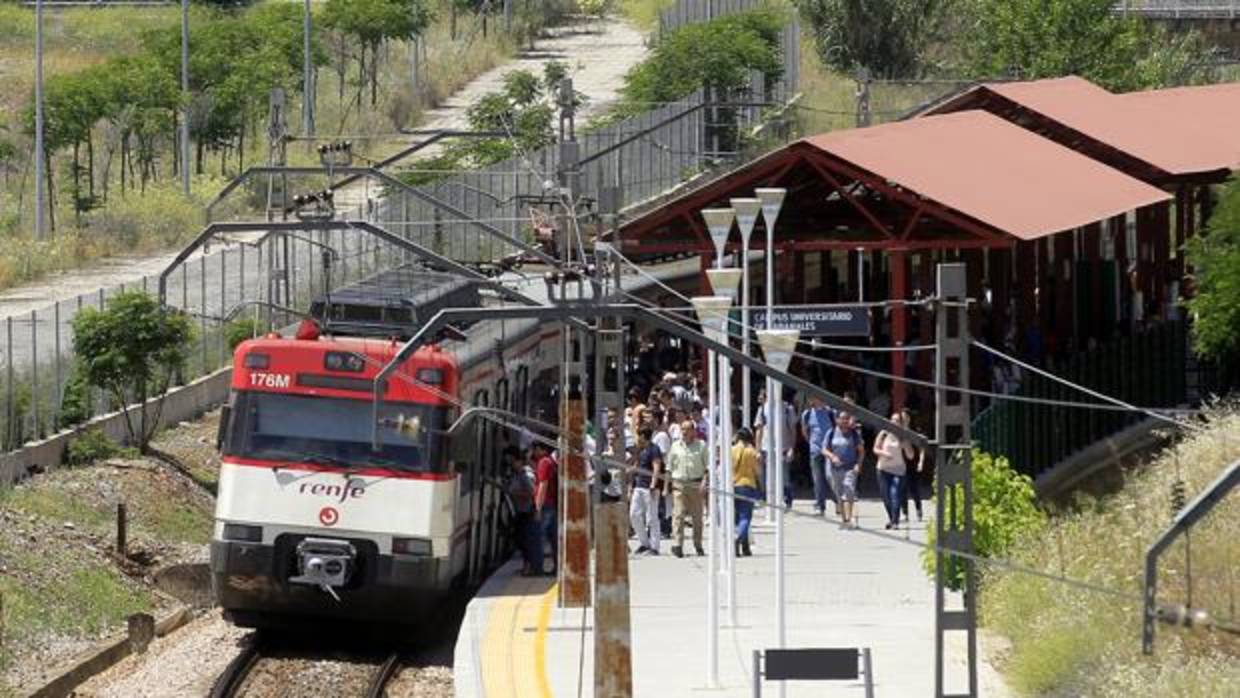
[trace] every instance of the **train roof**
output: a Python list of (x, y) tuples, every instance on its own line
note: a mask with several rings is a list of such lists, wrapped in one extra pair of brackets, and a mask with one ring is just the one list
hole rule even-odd
[[(418, 263), (410, 263), (372, 276), (315, 299), (311, 313), (321, 320), (329, 302), (334, 317), (327, 318), (326, 326), (329, 332), (348, 335), (407, 339), (439, 310), (449, 308), (498, 307), (510, 303), (490, 291), (482, 292), (478, 282), (455, 274), (431, 270)], [(481, 321), (468, 327), (463, 340), (441, 337), (437, 340), (443, 352), (453, 354), (462, 373), (478, 363), (495, 358), (496, 346), (509, 346), (535, 334), (544, 323), (534, 320)], [(644, 267), (641, 273), (628, 269), (622, 274), (621, 287), (625, 293), (650, 293), (656, 286), (681, 284), (696, 279), (700, 271), (700, 260), (697, 256)], [(527, 265), (520, 270), (506, 272), (496, 280), (540, 303), (551, 302), (543, 275), (552, 268), (541, 265)], [(592, 295), (592, 285), (584, 282), (581, 286), (584, 299)]]
[(413, 264), (405, 264), (395, 268), (374, 274), (360, 281), (321, 295), (313, 300), (310, 313), (332, 333), (342, 335), (408, 339), (416, 329), (444, 308), (476, 307), (481, 303), (477, 282), (453, 274), (435, 271)]

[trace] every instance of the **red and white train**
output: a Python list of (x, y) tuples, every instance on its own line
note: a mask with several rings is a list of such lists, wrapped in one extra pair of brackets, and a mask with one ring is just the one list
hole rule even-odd
[[(222, 413), (219, 437), (221, 468), (210, 559), (215, 597), (233, 623), (251, 626), (284, 623), (296, 618), (328, 618), (370, 622), (417, 623), (455, 590), (468, 587), (510, 556), (499, 452), (518, 436), (492, 422), (475, 419), (450, 436), (446, 431), (466, 405), (489, 406), (553, 421), (562, 355), (558, 329), (530, 321), (489, 321), (469, 326), (465, 341), (447, 341), (418, 350), (383, 387), (378, 450), (373, 449), (372, 389), (375, 375), (399, 350), (399, 340), (373, 337), (403, 324), (405, 337), (434, 310), (435, 302), (408, 303), (409, 276), (416, 278), (424, 302), (435, 285), (458, 287), (460, 278), (404, 267), (397, 297), (374, 292), (385, 284), (368, 282), (363, 296), (339, 291), (316, 302), (312, 313), (320, 323), (305, 323), (294, 338), (272, 335), (243, 342), (236, 348), (229, 405)], [(670, 264), (656, 274), (665, 282), (696, 283), (697, 262)], [(440, 294), (439, 304), (468, 302), (459, 294)], [(474, 290), (474, 302), (487, 304)]]

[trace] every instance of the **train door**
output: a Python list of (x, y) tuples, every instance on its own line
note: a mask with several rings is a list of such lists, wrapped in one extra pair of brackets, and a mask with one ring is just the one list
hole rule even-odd
[[(471, 445), (471, 456), (469, 465), (471, 485), (468, 502), (470, 527), (469, 564), (469, 578), (471, 582), (477, 581), (481, 570), (483, 546), (481, 526), (483, 479), (485, 474), (484, 465), (488, 459), (490, 431), (485, 421), (475, 421), (474, 433), (477, 437)], [(489, 407), (489, 391), (480, 388), (473, 396), (472, 406)]]
[[(504, 484), (510, 475), (503, 457), (503, 451), (513, 440), (511, 430), (492, 421), (491, 425), (496, 434), (494, 447), (496, 451), (493, 455), (493, 475), (489, 509), (489, 524), (490, 544), (488, 548), (489, 566), (493, 566), (500, 562), (503, 551), (503, 532), (505, 523), (509, 518), (505, 512)], [(501, 410), (507, 411), (511, 410), (509, 380), (505, 377), (496, 384), (495, 406)]]

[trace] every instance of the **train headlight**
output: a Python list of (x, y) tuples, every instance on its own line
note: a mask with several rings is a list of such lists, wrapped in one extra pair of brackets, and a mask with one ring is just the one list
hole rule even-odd
[(424, 557), (430, 557), (432, 553), (432, 545), (430, 540), (417, 538), (404, 538), (394, 537), (392, 543), (392, 550), (393, 554), (399, 554)]
[(262, 541), (262, 528), (259, 526), (246, 525), (242, 524), (226, 523), (224, 527), (223, 536), (224, 540), (230, 540), (257, 543)]

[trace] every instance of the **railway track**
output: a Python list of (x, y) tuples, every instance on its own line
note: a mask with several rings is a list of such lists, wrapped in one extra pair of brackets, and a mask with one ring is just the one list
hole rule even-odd
[[(239, 698), (250, 695), (250, 678), (256, 676), (267, 662), (281, 662), (288, 665), (321, 663), (326, 656), (329, 661), (341, 664), (363, 665), (368, 663), (373, 667), (369, 673), (353, 672), (358, 677), (350, 683), (350, 690), (355, 686), (357, 690), (341, 691), (339, 686), (332, 690), (333, 695), (354, 695), (366, 698), (384, 698), (389, 682), (400, 672), (407, 654), (402, 651), (392, 651), (377, 666), (364, 655), (342, 659), (333, 652), (284, 648), (270, 638), (259, 634), (231, 661), (217, 679), (210, 694), (210, 698)], [(278, 670), (272, 669), (276, 673), (288, 673), (297, 670), (286, 667)], [(259, 689), (260, 694), (267, 695)]]

